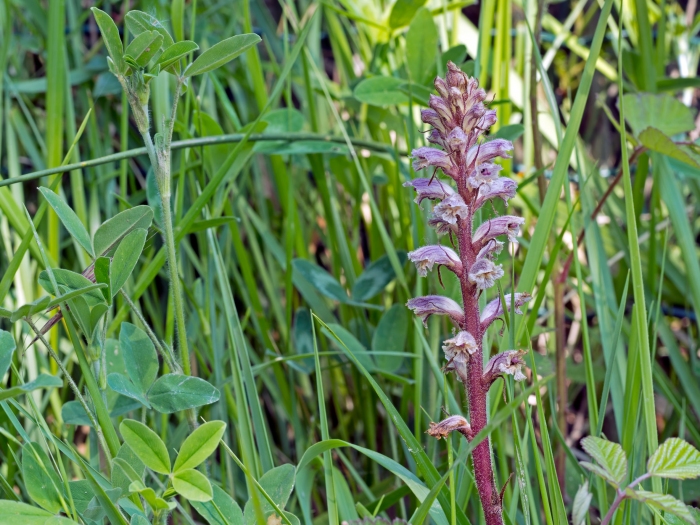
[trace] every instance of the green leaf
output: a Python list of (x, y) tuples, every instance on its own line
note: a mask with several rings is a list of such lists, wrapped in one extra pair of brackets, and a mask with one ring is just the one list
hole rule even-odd
[(426, 3), (426, 0), (397, 0), (392, 7), (389, 18), (389, 26), (392, 28), (397, 28), (405, 26), (409, 24), (418, 10)]
[(353, 95), (358, 101), (376, 106), (384, 107), (399, 104), (408, 103), (408, 98), (400, 88), (406, 81), (397, 77), (376, 76), (361, 81), (354, 89)]
[[(375, 371), (376, 367), (370, 354), (368, 354), (367, 350), (361, 342), (345, 328), (338, 324), (332, 323), (327, 326), (341, 339), (345, 346), (339, 345), (342, 351), (346, 352), (346, 348), (368, 371)], [(327, 335), (332, 338), (332, 334), (327, 331)]]
[[(123, 444), (120, 448), (114, 460), (111, 476), (112, 487), (121, 489), (123, 494), (129, 493), (129, 487), (133, 481), (137, 481), (142, 480), (145, 470), (145, 465), (127, 444)], [(121, 467), (122, 463), (128, 465), (128, 469)]]
[(294, 259), (292, 262), (293, 269), (298, 272), (323, 295), (327, 297), (338, 301), (344, 303), (348, 301), (347, 293), (337, 280), (324, 269), (317, 265), (303, 259)]
[(82, 405), (77, 401), (69, 401), (64, 403), (63, 404), (61, 410), (61, 417), (64, 423), (65, 424), (87, 426), (92, 426), (92, 424)]
[(406, 63), (409, 74), (412, 81), (421, 84), (428, 83), (438, 55), (438, 34), (431, 11), (422, 6), (415, 14), (406, 33)]
[(131, 323), (122, 322), (119, 340), (127, 374), (133, 383), (144, 396), (152, 386), (157, 376), (159, 366), (157, 354), (153, 343), (145, 332)]
[[(384, 313), (377, 326), (373, 335), (372, 342), (372, 350), (382, 352), (404, 352), (405, 348), (406, 340), (409, 330), (408, 326), (409, 320), (407, 308), (402, 304), (395, 304)], [(394, 372), (400, 368), (404, 360), (402, 356), (384, 355), (379, 354), (374, 356), (375, 361), (379, 370), (389, 372)]]
[(151, 225), (153, 218), (153, 210), (148, 206), (142, 205), (121, 212), (104, 222), (96, 231), (93, 238), (93, 243), (96, 255), (111, 255), (112, 250), (114, 250), (124, 237), (134, 230), (139, 228), (147, 230)]
[(673, 140), (656, 128), (649, 127), (640, 132), (639, 139), (643, 146), (652, 151), (658, 152), (696, 168), (700, 167), (700, 157), (687, 146), (674, 143)]
[(12, 361), (13, 352), (16, 348), (16, 343), (12, 334), (4, 330), (0, 330), (0, 380), (2, 379), (9, 368)]
[(670, 438), (665, 441), (648, 460), (647, 467), (648, 472), (654, 476), (681, 480), (695, 478), (700, 476), (700, 452), (695, 448), (684, 440), (677, 438)]
[(111, 290), (112, 296), (116, 295), (125, 283), (133, 271), (140, 257), (147, 238), (147, 230), (139, 228), (132, 231), (125, 236), (115, 251), (112, 261), (112, 269)]
[(166, 446), (157, 434), (145, 425), (137, 421), (126, 419), (120, 425), (120, 431), (125, 442), (144, 464), (153, 471), (163, 474), (170, 474), (170, 461)]
[(201, 378), (176, 374), (166, 374), (159, 378), (148, 393), (148, 400), (155, 409), (162, 413), (172, 413), (213, 403), (219, 400), (220, 396), (219, 390), (209, 383)]
[(151, 523), (148, 519), (143, 516), (139, 514), (133, 514), (130, 521), (130, 525), (151, 525)]
[(646, 503), (648, 505), (670, 513), (695, 525), (697, 523), (689, 508), (684, 503), (670, 495), (666, 494), (659, 494), (652, 492), (641, 490), (635, 490), (628, 488), (624, 491), (627, 497)]
[(58, 377), (42, 373), (40, 374), (32, 381), (23, 385), (16, 386), (5, 390), (0, 391), (0, 401), (12, 398), (35, 390), (56, 387), (60, 387), (63, 385), (63, 381)]
[(76, 524), (76, 522), (67, 518), (55, 516), (51, 513), (36, 507), (20, 502), (8, 500), (0, 500), (0, 516), (2, 516), (2, 522), (11, 525), (63, 525)]
[(496, 132), (488, 136), (486, 140), (492, 140), (498, 138), (508, 140), (512, 142), (518, 139), (524, 132), (524, 126), (521, 124), (513, 124), (500, 127)]
[(302, 131), (305, 123), (305, 117), (300, 111), (293, 108), (281, 108), (267, 112), (262, 119), (263, 122), (267, 122), (268, 124), (263, 133), (266, 134), (273, 133), (292, 133)]
[(94, 267), (94, 272), (96, 283), (103, 284), (107, 287), (100, 289), (100, 291), (107, 302), (111, 304), (112, 294), (110, 289), (111, 277), (111, 260), (107, 257), (99, 257), (95, 260)]
[(588, 488), (588, 481), (585, 481), (579, 488), (574, 499), (572, 510), (572, 525), (583, 525), (585, 522), (593, 495)]
[(219, 42), (204, 52), (188, 67), (184, 73), (184, 77), (186, 78), (202, 74), (215, 69), (225, 64), (262, 40), (258, 35), (251, 33), (249, 34), (243, 34), (234, 36)]
[[(295, 467), (290, 463), (274, 468), (265, 473), (259, 480), (260, 485), (264, 491), (268, 494), (281, 511), (283, 510), (288, 501), (295, 483), (296, 471)], [(244, 515), (246, 524), (251, 525), (256, 525), (255, 514), (251, 499), (246, 504), (244, 510)], [(265, 499), (261, 497), (261, 506), (264, 516), (267, 518), (274, 510), (273, 506)]]
[(171, 510), (176, 506), (175, 502), (170, 503), (164, 499), (158, 496), (152, 488), (144, 486), (142, 482), (138, 481), (130, 483), (129, 492), (138, 492), (146, 501), (154, 511)]
[(129, 485), (135, 481), (142, 481), (142, 474), (139, 474), (132, 466), (129, 462), (122, 458), (114, 458), (113, 463), (113, 468), (118, 467), (120, 468), (123, 474), (129, 481)]
[(125, 65), (123, 55), (123, 47), (118, 28), (115, 23), (109, 15), (96, 7), (92, 7), (91, 9), (101, 32), (103, 40), (107, 49), (108, 53), (115, 65), (118, 73), (124, 73), (125, 69)]
[(63, 485), (61, 480), (55, 471), (47, 454), (37, 443), (27, 443), (22, 448), (22, 476), (26, 490), (32, 501), (48, 511), (55, 514), (62, 510)]
[(112, 390), (122, 395), (136, 400), (145, 406), (150, 409), (151, 406), (144, 394), (129, 378), (119, 373), (110, 373), (107, 377), (107, 383)]
[(91, 488), (89, 481), (82, 479), (84, 480), (69, 481), (69, 489), (77, 511), (81, 514), (87, 509), (90, 502), (94, 497), (94, 493)]
[(126, 48), (125, 55), (127, 56), (142, 68), (146, 67), (151, 60), (161, 48), (163, 41), (163, 37), (159, 32), (155, 31), (146, 31), (136, 36)]
[(210, 421), (200, 426), (183, 442), (173, 466), (173, 472), (178, 472), (182, 470), (195, 468), (210, 456), (217, 448), (226, 428), (226, 424), (222, 421)]
[(695, 129), (694, 112), (670, 94), (630, 93), (623, 96), (624, 112), (625, 119), (630, 126), (635, 136), (639, 137), (644, 128), (652, 127), (657, 129), (667, 136), (671, 136)]
[(157, 31), (163, 36), (162, 47), (167, 50), (174, 42), (172, 37), (160, 21), (151, 15), (142, 11), (135, 10), (131, 10), (126, 14), (125, 19), (127, 28), (132, 35), (137, 36), (144, 32), (153, 30)]
[[(60, 305), (62, 302), (71, 300), (76, 297), (80, 296), (84, 294), (102, 290), (108, 286), (102, 283), (96, 283), (85, 287), (65, 293), (59, 298), (55, 298), (48, 303), (45, 310), (50, 310)], [(101, 306), (108, 306), (99, 304), (94, 307)]]
[(13, 312), (11, 313), (10, 318), (11, 323), (14, 323), (23, 318), (30, 316), (47, 309), (51, 301), (50, 297), (44, 296), (30, 303), (25, 304), (21, 306)]
[(244, 525), (243, 513), (238, 505), (231, 497), (228, 493), (216, 485), (213, 485), (213, 499), (208, 502), (199, 502), (193, 501), (192, 505), (203, 518), (211, 525)]
[(592, 458), (596, 460), (600, 467), (607, 475), (606, 478), (618, 487), (625, 479), (627, 474), (627, 459), (625, 453), (619, 444), (600, 438), (592, 436), (588, 436), (582, 440), (582, 445), (584, 449)]
[(156, 65), (159, 65), (162, 71), (170, 73), (179, 73), (179, 61), (195, 50), (199, 49), (199, 47), (195, 42), (187, 40), (175, 43), (166, 49), (157, 60)]
[[(88, 306), (92, 307), (100, 303), (104, 303), (104, 298), (99, 289), (94, 289), (92, 282), (82, 275), (72, 271), (58, 268), (53, 268), (52, 272), (57, 284), (61, 287), (65, 287), (68, 291), (66, 293), (87, 288), (92, 290), (78, 295), (86, 301)], [(42, 271), (39, 276), (39, 284), (49, 293), (55, 296), (63, 295), (55, 292), (47, 271)]]
[(209, 501), (213, 498), (213, 493), (211, 484), (205, 475), (194, 469), (186, 469), (175, 473), (172, 478), (173, 487), (177, 493), (192, 501), (204, 502)]
[[(355, 282), (352, 293), (352, 298), (357, 301), (366, 301), (374, 297), (382, 291), (396, 276), (395, 272), (388, 257), (385, 255), (369, 264)], [(404, 265), (407, 259), (406, 251), (401, 250), (397, 250), (397, 256), (401, 265)]]
[(94, 258), (94, 251), (90, 237), (85, 227), (76, 214), (64, 200), (57, 194), (46, 187), (39, 187), (40, 191), (48, 203), (58, 216), (65, 227), (75, 240)]

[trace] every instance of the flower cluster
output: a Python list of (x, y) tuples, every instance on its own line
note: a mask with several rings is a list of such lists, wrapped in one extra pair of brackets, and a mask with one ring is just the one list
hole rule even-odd
[[(471, 424), (461, 416), (451, 416), (439, 423), (431, 423), (428, 433), (436, 438), (447, 437), (451, 431), (458, 431), (470, 439), (482, 429), (486, 421), (486, 393), (494, 380), (507, 374), (518, 380), (524, 379), (522, 352), (513, 350), (494, 356), (484, 369), (482, 343), (484, 333), (489, 326), (512, 307), (517, 314), (530, 297), (527, 293), (507, 294), (503, 305), (498, 297), (479, 310), (478, 297), (493, 286), (505, 273), (496, 259), (504, 244), (503, 238), (516, 244), (524, 219), (512, 215), (496, 216), (478, 225), (474, 224), (475, 213), (492, 199), (502, 199), (506, 205), (516, 194), (518, 183), (500, 175), (501, 167), (496, 161), (500, 158), (508, 158), (513, 147), (510, 141), (498, 138), (490, 140), (484, 136), (496, 121), (496, 111), (485, 107), (486, 92), (480, 88), (476, 79), (469, 77), (450, 61), (447, 66), (446, 79), (436, 78), (434, 83), (438, 96), (431, 95), (428, 109), (422, 110), (422, 121), (431, 126), (427, 139), (433, 145), (414, 149), (412, 153), (414, 170), (432, 169), (429, 177), (417, 178), (404, 185), (414, 188), (417, 195), (415, 201), (419, 205), (425, 200), (435, 201), (429, 221), (439, 235), (448, 235), (456, 249), (441, 245), (426, 246), (409, 253), (409, 259), (414, 262), (421, 277), (435, 267), (445, 267), (454, 273), (461, 283), (462, 305), (447, 297), (436, 295), (413, 298), (406, 305), (425, 322), (430, 315), (447, 315), (455, 326), (457, 332), (443, 343), (447, 371), (454, 371), (467, 390), (472, 418)], [(494, 485), (489, 446), (488, 441), (474, 449), (475, 476), (488, 524), (501, 523), (500, 496)], [(453, 182), (437, 179), (440, 174), (450, 178)]]

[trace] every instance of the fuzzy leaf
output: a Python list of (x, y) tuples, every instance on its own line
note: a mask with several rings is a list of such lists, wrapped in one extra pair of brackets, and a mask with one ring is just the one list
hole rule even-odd
[(670, 495), (666, 494), (659, 494), (647, 491), (639, 490), (633, 490), (628, 488), (624, 491), (628, 497), (645, 503), (648, 505), (672, 514), (694, 525), (697, 525), (695, 518), (688, 507), (684, 503)]
[(257, 34), (249, 33), (234, 36), (219, 42), (201, 54), (187, 69), (183, 74), (186, 78), (202, 74), (220, 67), (261, 41), (261, 38)]
[(163, 41), (163, 36), (157, 31), (146, 31), (136, 36), (128, 46), (125, 51), (125, 55), (129, 56), (139, 67), (144, 68), (161, 48)]
[(665, 441), (648, 460), (647, 468), (648, 472), (654, 476), (681, 480), (695, 478), (700, 476), (700, 452), (684, 440), (677, 438), (670, 438)]
[(117, 72), (123, 74), (125, 70), (125, 65), (123, 55), (123, 47), (118, 28), (112, 18), (105, 12), (93, 6), (91, 9), (102, 34), (102, 37), (110, 57), (117, 69)]
[(151, 15), (142, 11), (136, 10), (131, 10), (125, 15), (126, 26), (131, 34), (137, 36), (144, 32), (153, 30), (157, 31), (163, 36), (162, 47), (165, 49), (169, 48), (174, 42), (172, 37), (160, 21)]
[(155, 65), (159, 65), (162, 71), (172, 73), (179, 72), (179, 61), (190, 53), (200, 48), (194, 41), (182, 41), (174, 44), (164, 51), (158, 59)]
[(582, 439), (582, 445), (586, 452), (594, 459), (595, 459), (602, 469), (609, 474), (609, 478), (617, 487), (625, 480), (627, 473), (627, 459), (622, 447), (618, 444), (598, 437), (590, 436)]

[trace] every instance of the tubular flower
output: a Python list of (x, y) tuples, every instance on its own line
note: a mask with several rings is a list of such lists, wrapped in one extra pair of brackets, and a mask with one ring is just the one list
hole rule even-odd
[(471, 189), (478, 189), (483, 183), (490, 183), (498, 179), (498, 173), (502, 170), (502, 166), (491, 163), (483, 163), (476, 166), (474, 170), (473, 175), (469, 177), (467, 181), (468, 185)]
[(515, 216), (506, 215), (491, 219), (482, 224), (475, 232), (473, 238), (473, 243), (477, 244), (481, 243), (485, 243), (489, 240), (502, 235), (507, 235), (509, 241), (515, 243), (520, 232), (520, 226), (525, 223), (523, 218)]
[[(495, 319), (503, 315), (504, 311), (500, 298), (497, 298), (486, 305), (481, 313), (480, 321), (484, 328), (491, 324)], [(531, 294), (523, 292), (525, 293), (515, 293), (513, 298), (513, 294), (505, 294), (504, 297), (508, 310), (510, 311), (511, 303), (513, 303), (515, 313), (522, 315), (520, 307), (531, 299)]]
[(483, 373), (482, 380), (486, 385), (490, 385), (499, 377), (506, 375), (512, 375), (515, 381), (521, 381), (527, 378), (522, 372), (522, 368), (525, 364), (523, 357), (527, 351), (519, 350), (508, 350), (508, 351), (500, 353), (490, 359), (485, 368)]
[(487, 241), (480, 250), (477, 256), (477, 260), (485, 258), (489, 258), (494, 259), (501, 251), (504, 243), (495, 239), (490, 239), (492, 240)]
[(408, 259), (415, 263), (419, 276), (423, 277), (427, 276), (427, 272), (432, 270), (434, 264), (446, 266), (455, 273), (462, 272), (462, 264), (457, 254), (451, 248), (440, 245), (428, 245), (408, 253)]
[(491, 182), (485, 182), (479, 186), (479, 192), (473, 208), (478, 209), (487, 201), (494, 198), (500, 198), (505, 202), (506, 208), (508, 205), (508, 200), (515, 197), (517, 189), (517, 183), (511, 179), (503, 178), (498, 178)]
[(416, 178), (403, 184), (404, 187), (412, 187), (415, 189), (417, 196), (413, 201), (420, 205), (424, 199), (444, 199), (456, 192), (448, 185), (435, 178)]
[(413, 169), (417, 171), (429, 166), (441, 168), (445, 171), (448, 171), (452, 165), (449, 155), (443, 151), (435, 148), (427, 147), (422, 147), (413, 150), (411, 155), (414, 159), (413, 165)]
[(504, 272), (501, 265), (496, 265), (489, 258), (484, 258), (476, 261), (471, 267), (468, 275), (469, 281), (475, 284), (478, 290), (484, 290), (493, 286), (494, 286), (496, 280), (504, 276)]
[(454, 415), (448, 417), (440, 422), (439, 423), (431, 422), (429, 430), (426, 433), (437, 439), (445, 438), (446, 440), (449, 436), (450, 432), (457, 431), (461, 433), (470, 439), (472, 436), (472, 431), (469, 422), (463, 417), (459, 415)]
[(433, 218), (451, 225), (457, 225), (459, 219), (466, 219), (468, 216), (468, 208), (463, 199), (458, 193), (449, 196), (433, 208)]
[(476, 341), (472, 334), (466, 331), (462, 330), (453, 337), (444, 341), (442, 346), (447, 362), (444, 370), (454, 370), (458, 371), (457, 377), (460, 379), (466, 374), (466, 368), (469, 358), (479, 349)]
[(467, 157), (467, 165), (478, 165), (492, 160), (497, 157), (510, 158), (507, 152), (513, 149), (512, 143), (504, 139), (494, 139), (494, 140), (474, 145), (469, 150)]
[(462, 308), (453, 300), (449, 298), (437, 295), (429, 295), (411, 299), (405, 304), (422, 320), (424, 325), (427, 326), (427, 319), (433, 314), (449, 316), (458, 327), (463, 323), (464, 314)]

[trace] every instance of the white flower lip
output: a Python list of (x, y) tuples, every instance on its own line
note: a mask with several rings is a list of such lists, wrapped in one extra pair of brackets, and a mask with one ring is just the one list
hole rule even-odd
[[(488, 327), (495, 319), (503, 315), (504, 310), (499, 297), (488, 303), (481, 312), (480, 320), (484, 328)], [(513, 302), (515, 313), (522, 315), (520, 307), (526, 303), (531, 299), (531, 295), (526, 292), (521, 293), (505, 294), (504, 297), (508, 310), (510, 312), (511, 302)]]
[(468, 277), (470, 282), (474, 283), (478, 290), (484, 290), (493, 286), (497, 280), (504, 276), (504, 272), (501, 265), (497, 265), (487, 258), (483, 258), (476, 261), (469, 270)]
[(489, 240), (502, 235), (507, 235), (510, 242), (517, 242), (517, 237), (520, 231), (520, 226), (524, 223), (524, 219), (520, 217), (509, 215), (505, 215), (490, 219), (477, 228), (475, 232), (472, 240), (475, 244), (480, 243), (484, 244)]
[(456, 193), (454, 193), (435, 206), (433, 210), (433, 217), (438, 220), (452, 225), (456, 225), (460, 219), (466, 219), (468, 216), (468, 208), (461, 196)]
[(427, 276), (427, 272), (432, 270), (434, 265), (445, 266), (457, 273), (461, 272), (462, 264), (456, 252), (450, 248), (442, 245), (428, 245), (408, 253), (409, 260), (415, 263), (419, 276), (423, 277)]
[(436, 199), (445, 199), (456, 192), (447, 184), (442, 182), (435, 177), (431, 178), (418, 178), (408, 181), (403, 184), (404, 187), (413, 187), (418, 195), (413, 201), (420, 205), (423, 200), (427, 199), (431, 200)]
[(526, 351), (520, 350), (509, 350), (498, 354), (490, 359), (484, 370), (483, 379), (488, 385), (503, 375), (512, 375), (515, 381), (521, 381), (527, 378), (521, 370), (525, 363), (522, 357), (526, 354)]

